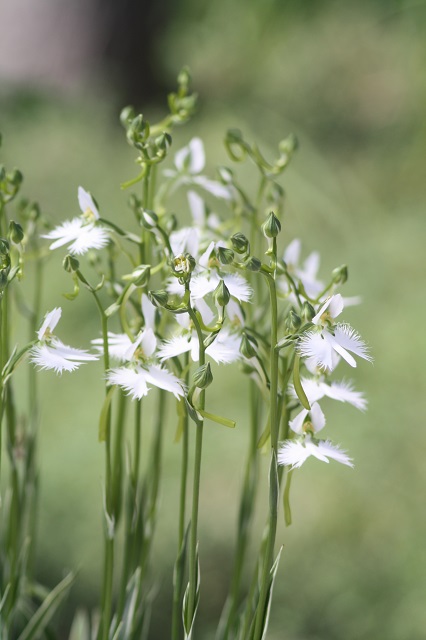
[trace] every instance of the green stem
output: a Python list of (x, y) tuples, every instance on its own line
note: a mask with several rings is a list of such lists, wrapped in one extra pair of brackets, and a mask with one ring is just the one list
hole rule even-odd
[[(201, 467), (203, 436), (203, 421), (196, 422), (196, 435), (193, 486), (191, 520), (190, 544), (189, 553), (189, 587), (188, 610), (188, 618), (192, 621), (195, 612), (197, 593), (197, 582), (198, 568), (197, 564), (198, 520), (200, 485)], [(194, 324), (198, 336), (199, 344), (199, 366), (205, 365), (205, 351), (203, 334), (195, 312), (189, 307), (189, 314)], [(204, 390), (200, 392), (199, 405), (201, 409), (205, 409), (205, 394)]]
[(271, 433), (271, 455), (269, 481), (269, 518), (267, 538), (261, 581), (254, 636), (254, 640), (260, 640), (263, 633), (265, 607), (270, 578), (270, 571), (273, 563), (278, 511), (278, 481), (276, 467), (279, 425), (278, 406), (278, 361), (279, 355), (275, 347), (277, 343), (278, 315), (275, 281), (274, 277), (266, 276), (270, 294), (271, 316), (271, 344), (270, 359), (271, 363), (270, 382), (270, 411)]

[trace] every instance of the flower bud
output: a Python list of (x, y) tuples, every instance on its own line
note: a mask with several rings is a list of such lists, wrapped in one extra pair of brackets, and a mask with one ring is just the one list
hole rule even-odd
[(18, 223), (12, 220), (11, 220), (9, 224), (9, 234), (8, 234), (10, 239), (14, 244), (18, 244), (21, 243), (24, 237), (24, 232), (22, 226)]
[(232, 184), (234, 175), (231, 169), (222, 166), (217, 168), (217, 170), (219, 177), (220, 181), (224, 184)]
[(273, 212), (270, 212), (266, 221), (262, 226), (262, 231), (266, 238), (276, 238), (281, 230), (281, 224), (280, 222)]
[(122, 110), (120, 114), (120, 121), (122, 125), (126, 128), (128, 127), (134, 118), (134, 108), (130, 106), (125, 106)]
[(191, 82), (191, 77), (190, 73), (189, 68), (185, 66), (185, 67), (182, 68), (177, 77), (177, 83), (180, 90), (185, 92), (186, 93), (188, 91), (190, 82)]
[(156, 155), (160, 158), (164, 158), (170, 146), (171, 146), (172, 140), (171, 136), (167, 133), (163, 132), (162, 134), (155, 139), (155, 145), (157, 149)]
[(316, 314), (314, 307), (307, 301), (305, 301), (302, 306), (301, 313), (301, 318), (302, 318), (304, 322), (311, 322), (314, 317)]
[(214, 297), (215, 301), (219, 306), (224, 307), (229, 303), (230, 299), (230, 293), (223, 279), (221, 279), (214, 292)]
[(260, 260), (254, 257), (250, 257), (244, 264), (244, 267), (250, 271), (254, 272), (258, 272), (261, 268), (262, 264)]
[(11, 265), (9, 250), (9, 244), (6, 239), (0, 238), (0, 292), (6, 287), (8, 280), (8, 276), (10, 271)]
[(348, 277), (348, 269), (347, 265), (342, 265), (339, 267), (335, 268), (332, 272), (332, 281), (336, 284), (343, 284), (347, 281)]
[(70, 273), (74, 272), (78, 270), (80, 265), (78, 260), (73, 256), (69, 254), (67, 255), (66, 255), (63, 261), (63, 267), (66, 271)]
[(279, 144), (279, 149), (282, 154), (292, 155), (291, 154), (297, 149), (298, 145), (298, 141), (295, 135), (294, 134), (290, 134), (287, 138), (283, 139)]
[(213, 379), (213, 375), (211, 369), (210, 362), (201, 366), (194, 372), (193, 377), (194, 384), (197, 388), (201, 389), (205, 389), (212, 383)]
[(243, 333), (241, 342), (240, 347), (240, 351), (245, 358), (249, 359), (254, 358), (257, 352), (255, 346), (257, 347), (257, 343), (254, 338), (249, 339), (245, 332)]
[(152, 211), (145, 209), (144, 209), (141, 214), (141, 222), (143, 226), (147, 229), (152, 229), (156, 227), (158, 223), (158, 217), (156, 213)]
[(7, 178), (10, 184), (11, 184), (15, 187), (19, 187), (23, 180), (23, 174), (17, 169), (13, 170), (7, 174)]
[(249, 241), (243, 233), (239, 232), (231, 236), (231, 241), (234, 249), (237, 253), (242, 254), (249, 252)]
[(216, 250), (217, 256), (219, 260), (222, 264), (228, 265), (232, 263), (234, 258), (234, 253), (232, 250), (225, 247), (217, 247)]
[(163, 307), (167, 304), (169, 296), (167, 291), (163, 290), (157, 290), (155, 291), (149, 291), (148, 294), (149, 299), (154, 306), (159, 307)]
[(149, 281), (150, 277), (150, 265), (140, 265), (130, 274), (123, 276), (123, 280), (130, 281), (137, 287), (142, 287), (146, 285)]
[(0, 182), (3, 182), (5, 180), (6, 174), (6, 170), (4, 165), (2, 163), (0, 166)]
[(302, 323), (302, 321), (299, 315), (292, 309), (291, 309), (286, 320), (286, 324), (287, 328), (290, 332), (294, 332), (298, 330), (300, 327)]

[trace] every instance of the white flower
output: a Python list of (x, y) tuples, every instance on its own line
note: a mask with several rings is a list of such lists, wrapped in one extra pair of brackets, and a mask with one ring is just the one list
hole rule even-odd
[[(283, 258), (290, 275), (295, 276), (300, 280), (309, 298), (315, 299), (324, 288), (324, 284), (317, 279), (317, 275), (320, 263), (320, 257), (318, 252), (314, 251), (306, 258), (301, 267), (299, 265), (301, 250), (301, 243), (299, 239), (294, 239), (285, 250)], [(284, 279), (280, 279), (280, 286), (285, 292), (289, 292), (289, 285)]]
[(56, 308), (47, 314), (37, 334), (39, 342), (30, 351), (30, 360), (35, 364), (42, 369), (52, 369), (57, 373), (61, 373), (64, 371), (73, 371), (85, 362), (99, 359), (96, 355), (91, 354), (84, 350), (74, 348), (64, 344), (52, 333), (58, 322), (61, 316), (62, 308)]
[(351, 353), (369, 361), (372, 359), (364, 342), (354, 329), (346, 324), (334, 324), (334, 319), (343, 311), (344, 303), (341, 295), (337, 294), (327, 299), (311, 322), (319, 329), (306, 332), (299, 341), (298, 350), (301, 355), (309, 360), (309, 368), (314, 364), (322, 369), (333, 370), (341, 357), (352, 367), (356, 367), (356, 362)]
[[(190, 323), (188, 318), (181, 318), (188, 314), (181, 314), (180, 323), (186, 322), (186, 330), (184, 334), (176, 336), (164, 342), (159, 348), (158, 353), (161, 360), (165, 360), (185, 353), (190, 352), (192, 360), (197, 363), (199, 359), (199, 342), (197, 334), (194, 330), (189, 330)], [(239, 350), (241, 341), (239, 336), (230, 332), (226, 329), (222, 329), (214, 341), (206, 348), (206, 355), (210, 356), (215, 362), (228, 364), (241, 359), (241, 354)]]
[(278, 451), (278, 464), (291, 466), (292, 469), (301, 467), (308, 457), (312, 456), (321, 461), (328, 463), (330, 458), (348, 466), (353, 467), (353, 462), (345, 452), (328, 440), (314, 440), (308, 435), (302, 440), (291, 440), (285, 441)]
[(201, 139), (197, 137), (191, 140), (187, 146), (179, 150), (175, 155), (175, 164), (176, 170), (166, 170), (163, 175), (176, 180), (175, 188), (182, 184), (190, 184), (199, 186), (213, 195), (218, 198), (228, 200), (232, 197), (231, 190), (217, 181), (209, 179), (206, 176), (200, 175), (205, 165), (205, 156), (203, 143)]
[[(148, 393), (150, 389), (149, 384), (173, 393), (177, 398), (184, 395), (184, 385), (176, 376), (155, 362), (154, 356), (157, 344), (157, 340), (152, 329), (148, 325), (138, 336), (133, 343), (126, 334), (109, 334), (109, 350), (112, 356), (121, 361), (126, 362), (126, 366), (114, 368), (107, 372), (107, 379), (110, 384), (119, 386), (135, 399), (140, 399)], [(102, 341), (98, 339), (94, 341), (98, 349), (103, 350)]]
[(78, 191), (79, 206), (82, 212), (81, 216), (65, 222), (41, 237), (54, 240), (49, 249), (53, 250), (64, 245), (69, 244), (69, 248), (70, 253), (78, 255), (84, 254), (90, 249), (101, 249), (109, 242), (109, 232), (103, 227), (98, 225), (99, 213), (91, 195), (79, 186)]
[[(362, 411), (366, 410), (367, 406), (367, 401), (362, 392), (355, 391), (350, 381), (332, 382), (329, 384), (321, 379), (312, 379), (301, 377), (301, 383), (308, 400), (311, 405), (324, 397), (328, 397), (335, 400), (348, 403)], [(293, 397), (298, 397), (293, 386), (290, 390)]]
[[(315, 434), (325, 426), (326, 422), (325, 416), (317, 402), (314, 402), (311, 406), (311, 410), (302, 409), (298, 415), (294, 419), (289, 422), (289, 425), (294, 432), (298, 434), (302, 434), (309, 430), (313, 431)], [(311, 420), (307, 422), (304, 421), (309, 414)]]

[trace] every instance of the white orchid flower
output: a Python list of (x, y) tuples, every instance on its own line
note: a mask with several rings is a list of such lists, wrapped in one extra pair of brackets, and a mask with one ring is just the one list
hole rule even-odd
[(306, 435), (303, 440), (291, 440), (285, 441), (278, 451), (278, 464), (290, 466), (291, 469), (300, 468), (310, 455), (321, 461), (328, 463), (330, 458), (348, 466), (353, 467), (353, 462), (345, 452), (328, 440), (314, 440), (310, 435)]
[[(308, 431), (317, 432), (324, 428), (326, 421), (324, 414), (320, 406), (316, 401), (311, 406), (311, 410), (302, 409), (298, 415), (292, 420), (289, 423), (290, 428), (296, 433), (300, 435)], [(308, 416), (310, 417), (310, 421), (305, 421)]]
[(30, 359), (34, 364), (42, 369), (51, 369), (60, 374), (64, 371), (74, 371), (82, 364), (88, 361), (98, 360), (98, 356), (89, 353), (85, 350), (77, 349), (64, 344), (57, 337), (53, 335), (53, 331), (59, 321), (62, 312), (61, 308), (56, 308), (47, 314), (37, 334), (38, 342), (30, 351)]
[[(142, 330), (136, 340), (132, 342), (128, 337), (124, 338), (124, 334), (120, 334), (112, 339), (111, 355), (122, 361), (127, 362), (126, 366), (116, 367), (107, 372), (107, 379), (110, 384), (119, 386), (129, 395), (138, 400), (147, 395), (150, 389), (149, 384), (173, 393), (176, 399), (184, 395), (184, 386), (181, 380), (160, 365), (155, 362), (155, 355), (157, 340), (152, 329), (149, 327)], [(103, 348), (97, 339), (96, 343), (99, 349)]]
[(107, 245), (110, 238), (108, 230), (98, 224), (99, 214), (98, 210), (90, 194), (80, 187), (78, 189), (78, 200), (82, 215), (67, 221), (56, 227), (43, 237), (54, 241), (49, 248), (53, 250), (64, 245), (69, 244), (68, 248), (71, 254), (81, 255), (92, 249), (100, 249)]
[(340, 315), (344, 307), (344, 302), (340, 293), (328, 298), (311, 322), (318, 328), (303, 334), (298, 346), (299, 353), (304, 357), (309, 359), (310, 367), (313, 363), (320, 368), (332, 371), (338, 363), (340, 355), (352, 368), (357, 366), (355, 358), (350, 354), (352, 353), (368, 361), (372, 360), (366, 345), (357, 332), (348, 325), (343, 323), (335, 324), (333, 320)]
[[(363, 393), (355, 390), (351, 381), (332, 382), (329, 384), (322, 379), (313, 379), (302, 377), (301, 382), (302, 386), (310, 404), (312, 404), (325, 397), (348, 403), (361, 411), (365, 411), (367, 407), (367, 402)], [(290, 392), (293, 397), (297, 397), (294, 387), (290, 387)]]
[(176, 170), (166, 170), (164, 173), (165, 176), (176, 180), (174, 189), (183, 184), (196, 185), (220, 199), (230, 200), (232, 196), (231, 190), (217, 181), (210, 179), (200, 174), (205, 167), (205, 155), (203, 142), (200, 138), (196, 137), (190, 141), (188, 145), (178, 151), (175, 155), (175, 164)]
[[(301, 251), (301, 244), (300, 240), (296, 238), (289, 244), (284, 253), (283, 259), (286, 264), (289, 274), (298, 278), (301, 282), (309, 298), (315, 299), (324, 288), (324, 283), (317, 279), (317, 275), (320, 264), (320, 256), (318, 252), (314, 251), (307, 257), (301, 266), (299, 266)], [(287, 293), (291, 290), (286, 280), (283, 278), (279, 280), (281, 290)]]

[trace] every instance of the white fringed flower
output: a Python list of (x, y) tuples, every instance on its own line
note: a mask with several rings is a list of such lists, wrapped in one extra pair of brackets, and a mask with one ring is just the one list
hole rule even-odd
[(357, 332), (347, 324), (334, 324), (334, 319), (339, 316), (343, 309), (345, 303), (339, 293), (327, 299), (311, 322), (318, 328), (305, 333), (299, 341), (298, 350), (301, 355), (309, 360), (309, 366), (315, 365), (323, 369), (331, 371), (336, 367), (340, 355), (352, 368), (357, 366), (355, 358), (350, 354), (352, 353), (368, 361), (372, 360), (366, 345)]
[(64, 371), (73, 371), (85, 362), (89, 361), (98, 360), (97, 356), (89, 353), (85, 350), (77, 349), (64, 344), (57, 337), (52, 334), (61, 316), (62, 308), (56, 308), (47, 314), (37, 334), (39, 342), (30, 350), (30, 359), (34, 364), (42, 369), (51, 369), (60, 374)]
[(99, 212), (90, 194), (80, 187), (78, 189), (78, 200), (82, 215), (65, 222), (41, 237), (54, 240), (49, 249), (53, 250), (64, 245), (69, 244), (68, 248), (71, 254), (81, 255), (92, 249), (100, 249), (107, 245), (109, 241), (109, 234), (108, 230), (97, 224), (99, 217)]
[[(329, 384), (322, 379), (312, 379), (301, 377), (301, 383), (305, 393), (311, 405), (324, 397), (326, 397), (343, 402), (349, 403), (356, 408), (362, 411), (366, 410), (367, 406), (367, 401), (362, 392), (355, 391), (351, 381), (332, 382)], [(293, 397), (298, 397), (293, 386), (290, 390)]]
[[(299, 239), (294, 239), (285, 250), (283, 258), (290, 275), (295, 276), (300, 280), (306, 292), (309, 297), (315, 299), (324, 288), (324, 284), (317, 278), (320, 262), (320, 256), (318, 252), (314, 251), (306, 258), (301, 266), (299, 266), (301, 251), (301, 243)], [(288, 284), (283, 278), (280, 282), (280, 288), (287, 292), (290, 290)]]
[[(155, 362), (155, 353), (157, 345), (157, 340), (151, 327), (147, 326), (132, 343), (127, 334), (108, 334), (109, 349), (110, 355), (122, 362), (126, 362), (126, 366), (114, 368), (107, 372), (107, 379), (110, 384), (119, 386), (129, 395), (138, 400), (147, 395), (150, 389), (148, 385), (152, 385), (174, 394), (177, 399), (184, 395), (184, 385), (176, 376)], [(145, 303), (145, 323), (151, 323), (153, 318), (149, 318), (149, 312)], [(103, 351), (102, 339), (92, 341), (100, 351)]]
[(308, 457), (312, 456), (321, 461), (328, 463), (330, 458), (348, 466), (353, 467), (353, 462), (345, 452), (328, 440), (314, 440), (308, 435), (302, 440), (288, 440), (281, 446), (278, 452), (278, 464), (290, 466), (292, 469), (301, 467)]
[(176, 170), (165, 170), (164, 175), (175, 180), (175, 189), (182, 184), (187, 184), (196, 185), (220, 199), (230, 200), (232, 196), (230, 189), (218, 182), (200, 174), (205, 167), (205, 155), (203, 142), (200, 138), (196, 137), (191, 140), (187, 146), (179, 150), (175, 155), (175, 164)]
[[(241, 341), (239, 336), (230, 332), (226, 329), (222, 329), (214, 341), (206, 348), (206, 355), (210, 356), (216, 363), (228, 364), (241, 359), (241, 354), (239, 350)], [(195, 331), (186, 330), (184, 334), (176, 336), (164, 342), (160, 347), (158, 351), (159, 358), (163, 361), (176, 356), (189, 352), (193, 361), (198, 363), (199, 357), (199, 342), (198, 337)]]

